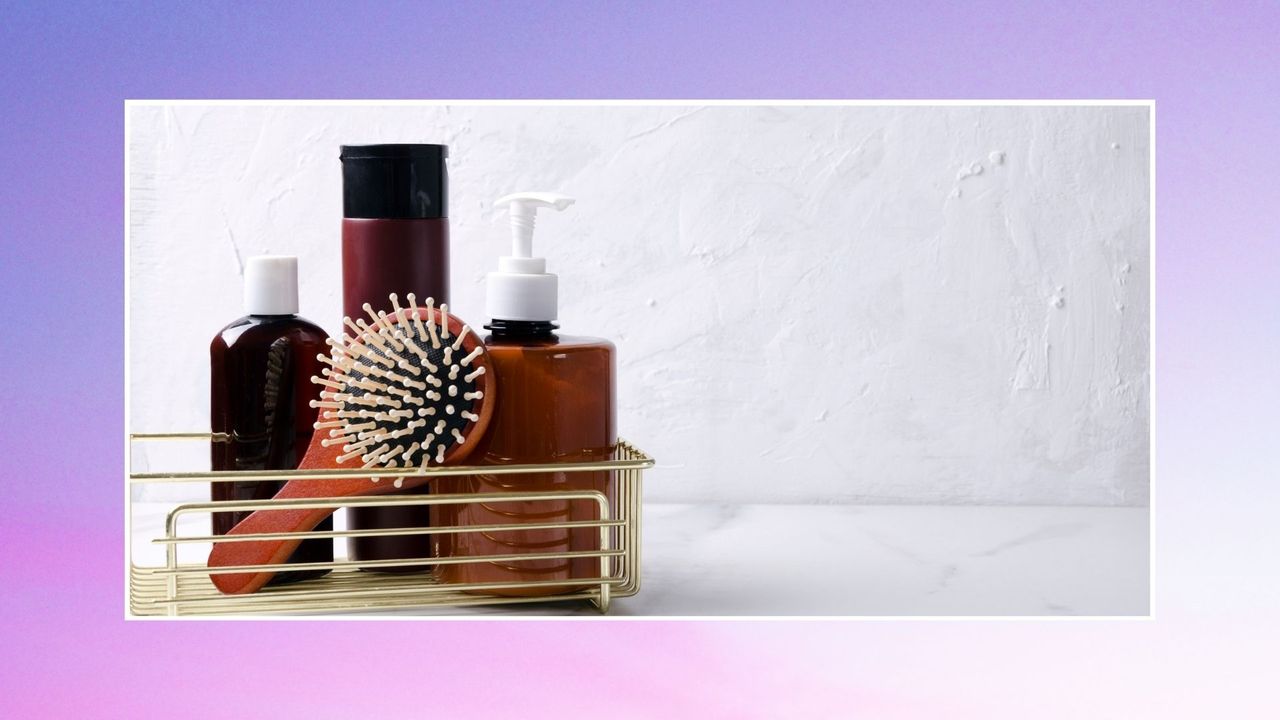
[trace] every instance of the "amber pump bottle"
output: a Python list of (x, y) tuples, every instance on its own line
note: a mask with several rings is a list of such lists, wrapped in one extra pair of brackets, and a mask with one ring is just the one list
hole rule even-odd
[[(403, 298), (411, 292), (422, 301), (432, 297), (437, 303), (449, 301), (449, 234), (447, 204), (447, 146), (432, 144), (342, 145), (340, 156), (343, 183), (342, 260), (344, 314), (354, 319), (366, 316), (365, 305), (376, 311), (392, 312), (388, 296), (394, 292)], [(425, 535), (397, 535), (382, 537), (352, 537), (348, 543), (348, 556), (354, 560), (401, 560), (430, 556), (430, 542)], [(426, 527), (429, 522), (429, 512), (425, 506), (394, 508), (349, 508), (346, 515), (351, 530)], [(380, 569), (389, 572), (421, 571), (427, 566), (395, 566)], [(427, 493), (427, 489), (406, 492)]]
[[(514, 246), (512, 255), (499, 259), (499, 271), (488, 275), (489, 334), (485, 339), (496, 375), (498, 389), (493, 420), (468, 462), (480, 465), (597, 461), (610, 459), (615, 441), (615, 348), (608, 340), (557, 335), (557, 277), (545, 272), (545, 259), (532, 257), (532, 235), (537, 208), (565, 209), (573, 199), (549, 193), (519, 193), (498, 200), (496, 207), (510, 207)], [(438, 571), (442, 580), (453, 583), (502, 583), (544, 581), (544, 587), (478, 589), (481, 594), (533, 596), (565, 593), (580, 587), (572, 581), (602, 576), (599, 557), (443, 564)], [(437, 553), (454, 557), (600, 551), (599, 528), (537, 529), (460, 532), (437, 536)], [(590, 500), (541, 501), (525, 502), (491, 502), (436, 506), (435, 520), (438, 525), (544, 524), (599, 520), (598, 504)], [(453, 492), (482, 493), (552, 490), (598, 490), (613, 503), (616, 481), (611, 472), (550, 473), (475, 475), (449, 481), (446, 486)]]
[[(326, 332), (298, 316), (297, 262), (295, 257), (261, 256), (249, 258), (244, 269), (246, 315), (223, 328), (211, 342), (211, 431), (228, 436), (211, 443), (212, 470), (290, 470), (296, 468), (310, 443), (317, 412), (309, 403), (318, 397), (319, 389), (309, 378), (319, 373), (318, 354), (326, 351)], [(238, 481), (212, 483), (212, 498), (216, 501), (269, 500), (284, 483), (280, 482)], [(287, 562), (332, 562), (333, 540), (315, 539), (302, 542)], [(251, 511), (212, 513), (213, 534), (224, 535)], [(270, 584), (282, 584), (322, 576), (329, 570), (279, 572)], [(332, 531), (332, 518), (315, 528)]]

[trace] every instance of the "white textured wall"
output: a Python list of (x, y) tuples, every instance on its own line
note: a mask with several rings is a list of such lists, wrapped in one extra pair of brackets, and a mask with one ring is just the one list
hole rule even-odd
[(566, 106), (214, 107), (130, 107), (131, 424), (136, 431), (207, 427), (207, 342), (224, 323), (240, 315), (240, 263), (248, 255), (268, 252), (300, 255), (304, 314), (336, 333), (340, 310), (338, 145), (367, 142), (444, 142), (451, 146), (454, 308), (475, 325), (484, 319), (482, 278), (507, 245), (506, 219), (491, 209), (492, 199), (515, 190), (561, 190), (580, 199), (569, 211), (540, 220), (538, 246), (561, 277), (563, 330), (611, 338), (619, 347), (620, 431), (659, 458), (646, 492), (651, 500), (1144, 504), (1148, 497), (1149, 114), (1144, 107), (570, 107)]

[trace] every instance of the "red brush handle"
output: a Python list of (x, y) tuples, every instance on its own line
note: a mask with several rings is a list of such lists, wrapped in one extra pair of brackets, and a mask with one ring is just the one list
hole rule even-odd
[[(428, 479), (424, 476), (407, 476), (399, 489), (394, 486), (392, 478), (384, 478), (375, 484), (368, 478), (306, 480), (291, 480), (283, 486), (273, 499), (301, 499), (325, 497), (344, 497), (382, 494), (423, 484)], [(246, 565), (283, 564), (299, 545), (302, 539), (234, 542), (215, 542), (207, 563), (210, 568)], [(309, 531), (334, 512), (336, 508), (314, 509), (275, 509), (255, 511), (231, 529), (227, 535), (304, 532)], [(211, 573), (210, 578), (217, 589), (226, 594), (243, 594), (256, 592), (275, 576), (275, 571), (236, 573)], [(317, 432), (300, 466), (299, 470), (318, 469), (352, 469), (352, 464), (339, 465), (335, 459), (341, 452), (338, 447), (324, 447), (319, 443), (324, 433)]]

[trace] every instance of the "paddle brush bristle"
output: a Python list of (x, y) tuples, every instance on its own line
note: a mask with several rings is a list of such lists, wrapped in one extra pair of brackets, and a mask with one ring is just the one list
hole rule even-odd
[(407, 295), (408, 307), (401, 307), (396, 294), (389, 296), (394, 310), (391, 314), (363, 306), (370, 319), (343, 318), (350, 335), (344, 334), (340, 343), (331, 339), (332, 356), (319, 356), (329, 367), (312, 380), (326, 387), (312, 406), (323, 410), (314, 428), (328, 432), (321, 445), (340, 447), (337, 463), (357, 463), (366, 468), (422, 468), (445, 464), (465, 453), (484, 430), (488, 415), (482, 411), (488, 391), (487, 358), (482, 343), (469, 327), (449, 315), (446, 303), (435, 309), (432, 298), (419, 308), (413, 294)]

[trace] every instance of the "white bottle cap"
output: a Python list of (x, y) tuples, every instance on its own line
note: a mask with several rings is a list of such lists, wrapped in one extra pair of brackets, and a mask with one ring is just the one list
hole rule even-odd
[(532, 256), (532, 241), (537, 209), (547, 207), (560, 211), (573, 204), (575, 199), (561, 194), (524, 192), (504, 196), (495, 202), (495, 208), (509, 207), (512, 236), (512, 255), (499, 257), (498, 271), (489, 273), (487, 277), (487, 308), (489, 317), (494, 320), (551, 322), (558, 317), (558, 280), (556, 275), (547, 273), (545, 259)]
[(244, 271), (244, 302), (246, 312), (250, 315), (294, 315), (298, 313), (297, 262), (296, 256), (254, 256), (247, 259)]

